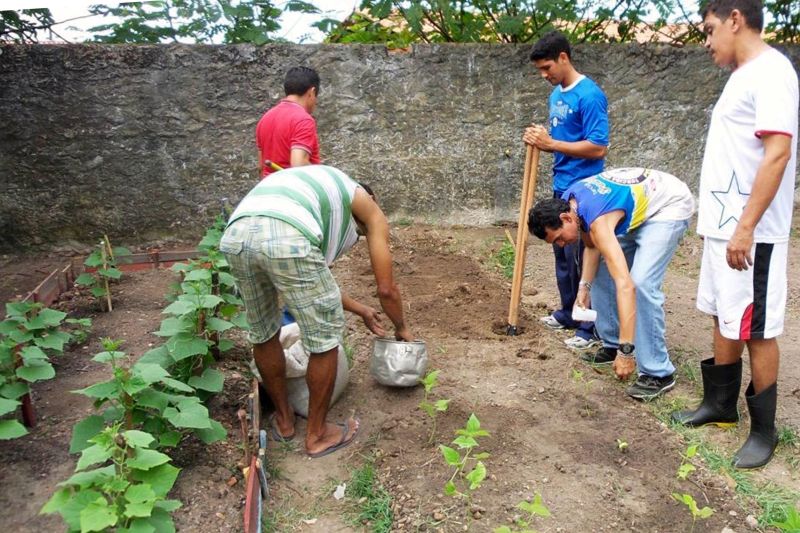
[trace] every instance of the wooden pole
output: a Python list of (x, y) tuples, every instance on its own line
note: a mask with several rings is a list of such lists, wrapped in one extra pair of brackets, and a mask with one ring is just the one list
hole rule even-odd
[(516, 240), (514, 272), (512, 278), (512, 287), (507, 330), (507, 335), (512, 336), (517, 335), (518, 315), (525, 265), (528, 234), (529, 234), (527, 222), (528, 214), (532, 206), (535, 193), (540, 152), (538, 148), (527, 145), (526, 157), (521, 198), (521, 203)]
[[(100, 276), (103, 278), (104, 286), (106, 293), (107, 304), (109, 312), (113, 311), (109, 282), (107, 276)], [(104, 271), (108, 268), (107, 255), (107, 241), (103, 240), (100, 244), (101, 244), (101, 252), (103, 267)]]

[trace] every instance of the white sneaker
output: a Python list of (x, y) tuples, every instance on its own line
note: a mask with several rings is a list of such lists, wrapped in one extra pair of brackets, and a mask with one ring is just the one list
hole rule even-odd
[(540, 321), (546, 326), (551, 329), (557, 330), (564, 329), (564, 325), (562, 325), (553, 315), (550, 315), (540, 318)]
[(600, 345), (601, 341), (597, 338), (585, 339), (576, 335), (570, 338), (565, 340), (564, 342), (569, 348), (577, 350), (583, 350), (591, 348)]

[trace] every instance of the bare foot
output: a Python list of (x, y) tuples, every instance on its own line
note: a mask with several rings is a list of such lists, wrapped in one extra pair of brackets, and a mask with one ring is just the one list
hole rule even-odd
[(306, 450), (308, 455), (312, 457), (320, 457), (349, 445), (357, 434), (361, 423), (357, 419), (350, 417), (346, 424), (336, 424), (326, 423), (324, 435), (321, 438), (315, 439), (310, 436), (306, 437)]

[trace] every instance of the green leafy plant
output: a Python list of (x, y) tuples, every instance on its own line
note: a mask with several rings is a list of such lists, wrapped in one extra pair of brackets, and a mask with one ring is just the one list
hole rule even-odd
[[(182, 505), (179, 501), (166, 499), (180, 470), (171, 465), (169, 456), (151, 448), (156, 439), (148, 433), (137, 430), (123, 430), (121, 424), (114, 424), (92, 437), (82, 451), (73, 476), (59, 484), (59, 488), (41, 510), (42, 514), (59, 513), (67, 525), (69, 532), (80, 532), (107, 531), (110, 527), (119, 532), (160, 531), (176, 531), (170, 513)], [(94, 465), (107, 465), (91, 469)]]
[(677, 501), (684, 504), (689, 510), (691, 512), (693, 521), (691, 530), (693, 531), (698, 518), (703, 519), (709, 518), (714, 512), (710, 507), (703, 507), (701, 510), (692, 496), (688, 494), (672, 493), (672, 497)]
[(117, 258), (132, 254), (126, 247), (112, 247), (106, 236), (99, 243), (97, 247), (84, 261), (84, 265), (94, 272), (86, 272), (80, 275), (75, 281), (77, 285), (90, 288), (90, 292), (100, 303), (101, 310), (104, 296), (105, 298), (107, 312), (113, 310), (110, 288), (111, 281), (119, 280), (122, 276), (122, 271), (118, 269)]
[[(55, 376), (55, 370), (49, 359), (50, 355), (63, 353), (65, 345), (76, 339), (85, 338), (85, 329), (91, 326), (91, 319), (65, 319), (67, 313), (47, 308), (40, 303), (18, 302), (6, 303), (6, 317), (0, 324), (0, 417), (14, 413), (21, 404), (20, 399), (30, 393), (30, 384), (39, 381), (51, 379)], [(15, 419), (2, 419), (0, 423), (0, 439), (13, 439), (27, 434), (27, 429)]]
[(503, 243), (498, 251), (493, 253), (492, 257), (495, 264), (501, 271), (505, 278), (511, 279), (513, 275), (515, 259), (515, 250), (512, 244), (504, 240)]
[(781, 531), (789, 533), (789, 532), (794, 533), (800, 532), (800, 514), (796, 508), (790, 505), (785, 508), (784, 511), (785, 518), (780, 521), (774, 520), (770, 522), (770, 525), (777, 528)]
[[(191, 431), (203, 442), (209, 443), (224, 439), (228, 433), (220, 423), (210, 418), (208, 411), (196, 394), (196, 388), (174, 378), (159, 364), (140, 360), (129, 368), (121, 364), (127, 357), (125, 353), (118, 350), (121, 342), (103, 338), (104, 351), (94, 356), (93, 361), (110, 364), (113, 378), (73, 392), (93, 398), (96, 408), (105, 407), (101, 415), (93, 415), (78, 423), (74, 428), (69, 450), (74, 453), (83, 450), (88, 441), (101, 431), (106, 422), (124, 423), (125, 429), (141, 428), (157, 437), (159, 446), (170, 447), (177, 445), (185, 433)], [(215, 391), (221, 390), (223, 377), (217, 370), (209, 370), (193, 382), (197, 389)]]
[(393, 522), (392, 497), (380, 483), (376, 475), (373, 458), (369, 458), (363, 466), (352, 473), (351, 478), (346, 490), (347, 496), (356, 501), (357, 510), (353, 515), (353, 523), (358, 526), (367, 525), (373, 533), (387, 533), (391, 530)]
[(420, 381), (424, 388), (424, 397), (419, 405), (420, 409), (430, 417), (432, 422), (431, 431), (428, 440), (428, 444), (433, 443), (435, 437), (437, 417), (438, 412), (445, 412), (448, 408), (451, 399), (439, 399), (431, 402), (431, 392), (438, 384), (438, 380), (439, 370), (435, 370), (427, 373)]
[(531, 524), (536, 517), (548, 517), (552, 515), (549, 510), (542, 502), (542, 496), (537, 492), (531, 502), (524, 500), (516, 505), (517, 508), (529, 514), (526, 519), (520, 518), (515, 521), (515, 525), (522, 529), (518, 530), (512, 529), (508, 526), (501, 526), (493, 530), (493, 533), (534, 533), (533, 530), (529, 529)]
[(482, 429), (478, 418), (473, 412), (463, 428), (456, 430), (457, 438), (451, 442), (457, 449), (440, 444), (441, 452), (447, 464), (455, 469), (443, 490), (446, 495), (461, 498), (467, 503), (467, 510), (471, 504), (473, 492), (480, 487), (487, 474), (483, 460), (490, 456), (485, 452), (477, 452), (478, 438), (489, 436), (489, 432)]
[(625, 453), (628, 451), (629, 447), (629, 443), (623, 439), (618, 438), (616, 441), (617, 447), (620, 452)]
[(690, 473), (696, 470), (696, 467), (690, 462), (692, 458), (696, 456), (699, 447), (696, 443), (688, 446), (685, 453), (681, 454), (682, 460), (677, 472), (677, 478), (685, 481)]

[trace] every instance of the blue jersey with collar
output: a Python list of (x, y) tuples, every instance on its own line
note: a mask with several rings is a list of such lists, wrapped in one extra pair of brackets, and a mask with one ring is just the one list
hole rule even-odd
[(562, 198), (568, 201), (574, 197), (578, 206), (576, 210), (579, 217), (581, 230), (588, 233), (591, 225), (598, 217), (618, 209), (624, 211), (624, 216), (615, 228), (615, 235), (619, 236), (627, 233), (630, 229), (632, 216), (636, 204), (631, 186), (622, 184), (606, 179), (599, 175), (577, 181), (563, 193)]
[[(553, 139), (568, 142), (587, 140), (597, 145), (607, 146), (609, 142), (609, 127), (606, 96), (595, 82), (585, 76), (566, 89), (559, 85), (555, 87), (549, 98), (549, 116), (550, 134)], [(578, 180), (601, 173), (604, 169), (604, 159), (587, 159), (573, 157), (554, 151), (553, 185), (554, 191), (563, 191)]]

